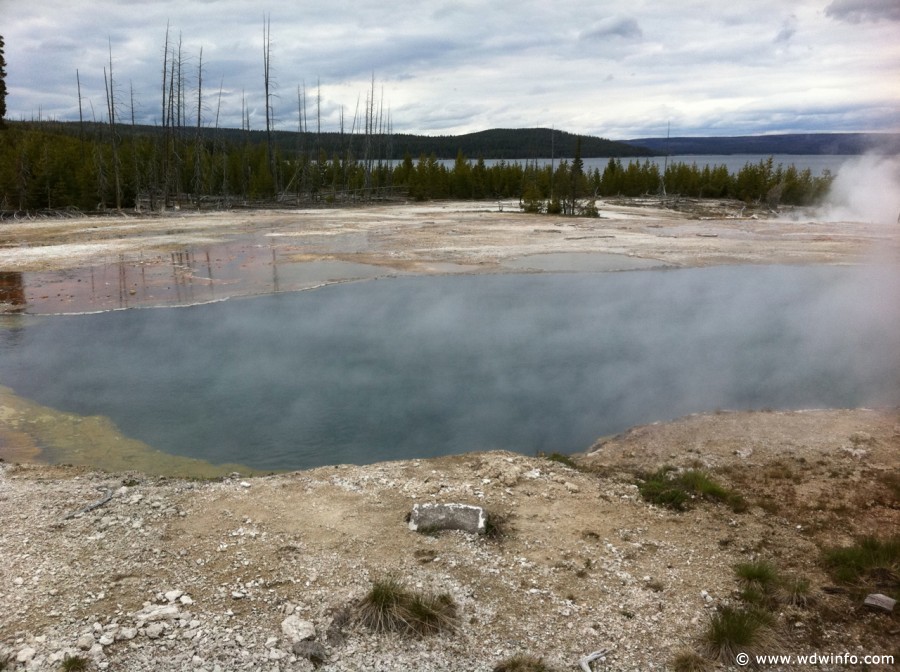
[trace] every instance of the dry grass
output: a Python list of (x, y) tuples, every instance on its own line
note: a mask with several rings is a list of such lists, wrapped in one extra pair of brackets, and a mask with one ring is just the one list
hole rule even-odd
[(553, 668), (546, 665), (542, 659), (529, 655), (523, 654), (519, 654), (503, 661), (493, 668), (493, 672), (554, 672)]
[(756, 608), (737, 609), (724, 605), (711, 617), (702, 641), (706, 653), (711, 659), (728, 664), (733, 664), (738, 653), (748, 654), (752, 660), (756, 655), (777, 653), (778, 639), (771, 627), (774, 618), (769, 614)]
[(379, 634), (383, 633), (394, 632), (410, 636), (421, 637), (455, 630), (458, 623), (456, 602), (447, 593), (435, 595), (409, 591), (394, 577), (374, 582), (372, 589), (356, 605), (356, 617), (361, 624)]
[(677, 653), (673, 659), (671, 665), (673, 672), (706, 672), (711, 669), (712, 665), (710, 661), (700, 654), (691, 650), (682, 650)]

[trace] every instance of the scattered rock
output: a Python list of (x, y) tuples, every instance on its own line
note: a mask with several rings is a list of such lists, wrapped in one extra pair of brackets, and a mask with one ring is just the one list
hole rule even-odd
[(281, 622), (281, 630), (284, 635), (292, 645), (302, 641), (314, 639), (316, 635), (315, 627), (313, 623), (302, 619), (296, 615), (290, 615)]
[(883, 594), (869, 594), (864, 601), (864, 606), (874, 610), (890, 613), (894, 611), (897, 601), (890, 597)]
[(137, 628), (131, 627), (123, 627), (117, 631), (115, 636), (116, 640), (130, 640), (134, 639), (137, 635)]
[(475, 534), (484, 534), (486, 529), (486, 513), (483, 507), (456, 503), (444, 504), (428, 503), (420, 504), (416, 503), (413, 507), (409, 521), (409, 529), (414, 531), (455, 529)]
[(36, 650), (31, 647), (25, 647), (19, 651), (16, 657), (16, 661), (19, 663), (26, 663), (32, 660), (36, 654)]
[(165, 599), (170, 603), (174, 602), (180, 598), (185, 592), (177, 589), (168, 591), (164, 594)]
[(133, 615), (136, 621), (153, 622), (164, 620), (171, 620), (177, 618), (179, 614), (179, 610), (178, 606), (174, 604), (166, 605), (154, 605), (146, 604), (144, 607)]

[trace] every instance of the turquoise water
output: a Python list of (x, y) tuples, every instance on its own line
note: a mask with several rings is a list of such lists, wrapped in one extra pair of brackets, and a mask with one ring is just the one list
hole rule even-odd
[(131, 310), (92, 315), (9, 319), (0, 331), (0, 384), (45, 405), (77, 414), (109, 416), (126, 435), (175, 454), (266, 469), (292, 469), (339, 463), (362, 463), (493, 449), (522, 452), (585, 450), (598, 437), (641, 424), (714, 409), (847, 407), (900, 404), (900, 272), (895, 268), (779, 267), (768, 266), (591, 273), (399, 277), (185, 308)]

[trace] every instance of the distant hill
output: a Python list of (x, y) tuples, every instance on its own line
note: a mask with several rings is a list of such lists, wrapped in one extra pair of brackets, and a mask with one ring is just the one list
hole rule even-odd
[(560, 157), (573, 158), (575, 151), (576, 139), (581, 138), (581, 154), (582, 158), (607, 157), (636, 157), (653, 155), (651, 151), (641, 147), (593, 136), (571, 134), (563, 131), (544, 128), (523, 129), (494, 129), (454, 136), (394, 135), (393, 142), (399, 159), (406, 151), (413, 157), (434, 152), (439, 158), (454, 159), (460, 150), (467, 158), (504, 159), (520, 159)]
[(651, 151), (656, 155), (684, 155), (701, 154), (716, 155), (739, 154), (844, 154), (855, 155), (872, 151), (885, 154), (900, 154), (900, 133), (812, 133), (751, 136), (646, 138), (626, 140), (627, 144)]
[[(563, 131), (546, 128), (528, 128), (524, 129), (494, 129), (459, 135), (434, 136), (406, 134), (375, 134), (369, 138), (370, 156), (379, 159), (401, 160), (407, 152), (415, 161), (422, 155), (429, 156), (434, 153), (438, 159), (455, 159), (460, 150), (469, 160), (486, 159), (526, 160), (536, 158), (573, 158), (575, 151), (576, 139), (581, 138), (581, 154), (583, 158), (604, 157), (633, 157), (652, 156), (653, 152), (642, 147), (588, 135), (577, 135)], [(327, 156), (340, 155), (349, 147), (357, 160), (363, 157), (366, 138), (361, 134), (330, 132), (317, 133), (313, 132), (273, 131), (273, 142), (285, 153), (321, 149)], [(258, 145), (266, 142), (266, 133), (262, 130), (247, 131), (232, 128), (204, 129), (200, 130), (205, 140), (215, 139), (236, 144), (248, 143)], [(107, 131), (106, 125), (89, 122), (80, 126), (78, 122), (10, 122), (14, 124), (31, 125), (76, 136), (83, 132), (89, 137), (102, 137)], [(120, 136), (157, 136), (163, 132), (159, 127), (142, 125), (132, 126), (120, 123), (116, 129)], [(180, 138), (194, 138), (196, 130), (186, 125), (176, 132)]]
[[(576, 140), (581, 138), (581, 154), (583, 158), (604, 157), (637, 157), (654, 155), (651, 150), (594, 136), (581, 135), (545, 128), (494, 129), (459, 135), (436, 136), (405, 134), (377, 134), (370, 139), (370, 144), (376, 148), (377, 158), (399, 160), (408, 153), (415, 161), (422, 155), (429, 156), (434, 153), (438, 159), (453, 160), (460, 151), (467, 159), (520, 160), (556, 157), (570, 158), (574, 156)], [(298, 133), (278, 131), (274, 135), (275, 141), (283, 151), (292, 151), (302, 142), (308, 149), (317, 145), (328, 155), (340, 154), (349, 142), (357, 159), (362, 156), (365, 139), (361, 134), (352, 135), (329, 132), (317, 134), (313, 132)], [(219, 133), (233, 141), (243, 138), (247, 133), (236, 129), (219, 129)], [(265, 132), (254, 131), (249, 134), (254, 142), (264, 142)]]

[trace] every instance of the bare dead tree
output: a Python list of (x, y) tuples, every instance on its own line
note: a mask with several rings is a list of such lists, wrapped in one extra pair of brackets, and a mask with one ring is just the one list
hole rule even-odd
[[(220, 81), (215, 119), (213, 144), (214, 150), (218, 149), (219, 139), (219, 123), (222, 97), (224, 82), (224, 75)], [(228, 189), (227, 152), (222, 151), (222, 193), (227, 199)]]
[(78, 70), (76, 68), (76, 76), (78, 96), (79, 114), (79, 136), (82, 159), (84, 158), (84, 125), (83, 114), (82, 99), (80, 83), (80, 75)]
[(141, 169), (140, 162), (138, 156), (137, 144), (134, 139), (136, 137), (134, 133), (136, 124), (135, 119), (135, 108), (133, 82), (129, 81), (130, 106), (130, 110), (132, 133), (131, 154), (132, 160), (132, 170), (134, 183), (135, 203), (136, 209), (140, 209), (140, 203)]
[(267, 157), (271, 174), (274, 182), (277, 186), (275, 159), (272, 134), (273, 119), (272, 121), (273, 111), (271, 103), (271, 36), (270, 15), (264, 16), (264, 43), (263, 47), (264, 65), (264, 82), (266, 127)]
[(113, 63), (111, 45), (111, 40), (109, 40), (109, 78), (107, 84), (106, 71), (104, 67), (104, 80), (106, 87), (108, 111), (108, 116), (111, 134), (111, 143), (116, 204), (116, 209), (121, 211), (122, 205), (121, 172), (120, 168), (117, 137), (114, 92)]
[(202, 114), (202, 93), (203, 51), (201, 46), (199, 55), (198, 66), (197, 110), (197, 117), (195, 141), (194, 172), (193, 178), (197, 207), (200, 208), (200, 197), (202, 190), (203, 177), (202, 168), (202, 161), (203, 147), (201, 134)]
[[(169, 24), (167, 21), (163, 53), (162, 73), (161, 102), (162, 146), (162, 166), (161, 170), (162, 182), (162, 207), (165, 208), (168, 204), (168, 199), (170, 180), (170, 155), (169, 151), (170, 141), (169, 109), (167, 95), (168, 88), (169, 56)], [(155, 187), (151, 192), (151, 208), (155, 208)]]

